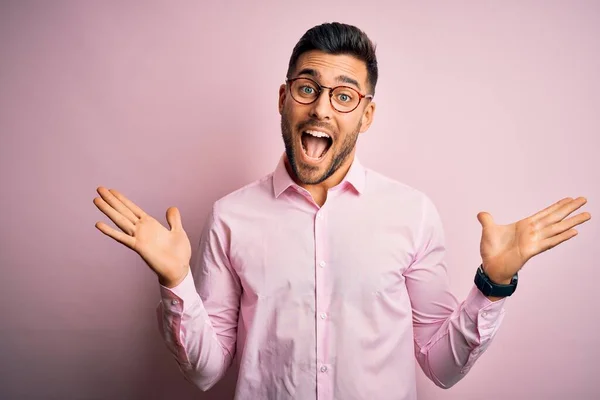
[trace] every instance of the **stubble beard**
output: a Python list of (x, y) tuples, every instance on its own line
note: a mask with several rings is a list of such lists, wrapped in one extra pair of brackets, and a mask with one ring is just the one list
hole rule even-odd
[[(281, 122), (282, 137), (284, 142), (286, 154), (290, 165), (296, 178), (300, 183), (308, 185), (313, 185), (321, 183), (333, 175), (346, 160), (352, 152), (356, 144), (362, 122), (362, 117), (354, 130), (346, 136), (339, 151), (333, 156), (332, 161), (326, 171), (320, 176), (313, 178), (311, 172), (319, 170), (317, 166), (303, 165), (302, 171), (298, 166), (298, 162), (295, 156), (294, 148), (296, 144), (292, 132), (289, 120), (284, 112), (282, 113)], [(302, 152), (302, 147), (296, 150)], [(327, 151), (333, 151), (332, 148)]]

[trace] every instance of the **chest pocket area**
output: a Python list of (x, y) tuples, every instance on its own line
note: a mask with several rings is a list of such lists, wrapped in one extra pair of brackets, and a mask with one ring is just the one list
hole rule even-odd
[(254, 296), (258, 298), (275, 298), (282, 301), (299, 295), (314, 292), (314, 247), (311, 242), (288, 230), (284, 232), (276, 229), (253, 231), (247, 239), (235, 242), (235, 246), (232, 246), (232, 261), (241, 281), (243, 289), (247, 295)]
[(384, 295), (388, 296), (401, 295), (406, 292), (405, 280), (403, 273), (412, 261), (412, 257), (407, 249), (411, 249), (407, 243), (403, 243), (402, 235), (393, 235), (383, 232), (378, 235), (363, 233), (358, 233), (348, 237), (343, 241), (337, 241), (332, 248), (332, 257), (336, 265), (335, 272), (337, 284), (335, 289), (340, 294), (344, 293), (351, 297), (358, 297), (364, 300), (370, 297)]

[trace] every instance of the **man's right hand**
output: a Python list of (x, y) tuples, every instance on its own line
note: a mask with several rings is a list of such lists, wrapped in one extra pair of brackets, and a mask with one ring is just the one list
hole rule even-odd
[(115, 230), (102, 222), (98, 222), (94, 225), (103, 233), (137, 252), (151, 269), (157, 274), (160, 284), (171, 288), (178, 285), (188, 273), (191, 256), (191, 245), (186, 233), (183, 228), (180, 213), (176, 207), (167, 208), (166, 217), (171, 230), (166, 228), (154, 218), (147, 214), (130, 200), (114, 189), (109, 190), (101, 186), (96, 189), (100, 197), (94, 198), (94, 204), (119, 227), (122, 231)]

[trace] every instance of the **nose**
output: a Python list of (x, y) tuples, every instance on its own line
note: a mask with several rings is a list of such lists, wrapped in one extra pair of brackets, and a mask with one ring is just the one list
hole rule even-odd
[(330, 94), (329, 89), (323, 89), (319, 94), (318, 98), (310, 105), (310, 116), (315, 119), (320, 120), (327, 120), (331, 118), (331, 114), (333, 113), (333, 109), (330, 102)]

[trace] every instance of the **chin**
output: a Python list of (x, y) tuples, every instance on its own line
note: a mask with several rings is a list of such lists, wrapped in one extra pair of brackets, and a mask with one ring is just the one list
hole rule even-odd
[(297, 178), (301, 183), (309, 185), (319, 184), (328, 178), (332, 174), (331, 167), (332, 162), (328, 154), (317, 161), (311, 160), (307, 160), (305, 156), (304, 152), (301, 148), (294, 160), (294, 165), (292, 166)]

